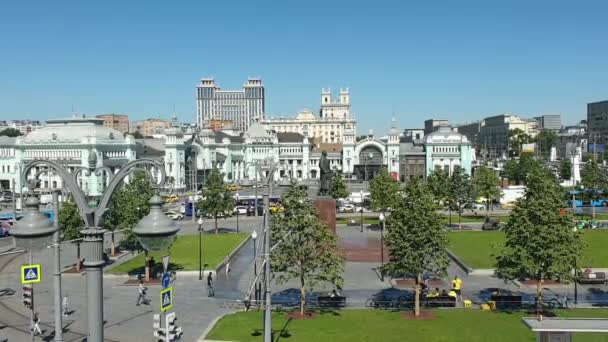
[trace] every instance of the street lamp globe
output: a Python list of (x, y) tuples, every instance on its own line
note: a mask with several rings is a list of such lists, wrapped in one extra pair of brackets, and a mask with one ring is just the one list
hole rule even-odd
[(156, 194), (149, 200), (150, 208), (149, 214), (139, 221), (135, 228), (133, 228), (133, 232), (145, 250), (156, 251), (168, 249), (176, 239), (176, 235), (179, 230), (174, 221), (168, 218), (162, 211), (161, 207), (163, 202), (161, 197)]
[(258, 235), (256, 231), (257, 230), (253, 230), (253, 232), (251, 234), (252, 239), (255, 241), (256, 240)]
[(198, 225), (201, 226), (202, 226), (202, 225), (204, 221), (203, 221), (202, 217), (198, 217), (200, 218), (197, 220)]
[(380, 213), (379, 218), (379, 219), (382, 223), (385, 219), (385, 217), (383, 213)]
[(48, 217), (40, 212), (39, 209), (40, 202), (35, 194), (32, 192), (25, 202), (25, 212), (23, 217), (20, 221), (16, 221), (9, 234), (15, 238), (16, 246), (31, 251), (43, 248), (51, 242), (52, 235), (55, 233), (56, 229)]

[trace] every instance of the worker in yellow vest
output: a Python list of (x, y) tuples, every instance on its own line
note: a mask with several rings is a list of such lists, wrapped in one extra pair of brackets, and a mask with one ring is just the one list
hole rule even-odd
[(453, 291), (457, 294), (457, 299), (461, 300), (462, 296), (461, 298), (462, 280), (456, 276), (455, 276), (453, 281), (452, 279), (452, 287)]

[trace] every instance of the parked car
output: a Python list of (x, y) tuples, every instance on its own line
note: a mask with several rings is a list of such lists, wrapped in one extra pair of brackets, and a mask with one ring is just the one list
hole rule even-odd
[(248, 210), (247, 206), (243, 205), (239, 205), (234, 208), (234, 212), (237, 213), (237, 211), (239, 215), (246, 215)]
[(280, 213), (284, 211), (284, 207), (282, 205), (272, 204), (270, 206), (270, 211), (273, 213)]
[[(255, 207), (254, 205), (250, 205), (247, 209), (247, 215), (250, 216), (254, 216), (255, 214)], [(258, 205), (257, 212), (258, 212), (258, 216), (262, 216), (264, 212), (264, 208), (263, 205)]]
[(169, 196), (164, 199), (164, 202), (167, 203), (173, 203), (178, 201), (178, 197), (174, 195), (173, 196)]
[(229, 185), (225, 188), (229, 191), (237, 191), (241, 189), (240, 186), (232, 184), (230, 185)]
[(181, 220), (185, 217), (180, 213), (178, 213), (174, 211), (169, 211), (165, 212), (165, 215), (170, 218), (174, 220)]
[(343, 213), (350, 213), (355, 212), (355, 206), (351, 204), (345, 204), (338, 207), (338, 212)]

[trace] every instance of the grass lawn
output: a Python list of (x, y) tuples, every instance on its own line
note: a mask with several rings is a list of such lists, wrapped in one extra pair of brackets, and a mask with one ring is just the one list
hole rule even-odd
[[(485, 219), (485, 216), (462, 215), (462, 223), (483, 223)], [(346, 224), (353, 220), (359, 224), (360, 224), (360, 216), (352, 217), (340, 217), (336, 219), (336, 224)], [(379, 224), (379, 218), (375, 217), (364, 216), (363, 220), (365, 224)], [(508, 220), (508, 216), (491, 216), (500, 220), (500, 222), (505, 222)], [(452, 224), (458, 224), (458, 215), (453, 213), (452, 218)], [(444, 215), (443, 222), (447, 225), (449, 221), (449, 217)]]
[[(504, 242), (504, 232), (483, 232), (477, 231), (469, 232), (449, 232), (450, 245), (450, 249), (468, 265), (474, 268), (494, 268), (494, 258), (491, 256), (498, 254)], [(595, 267), (608, 267), (608, 249), (604, 247), (608, 245), (608, 230), (586, 230), (583, 234), (583, 239), (585, 246), (583, 250), (582, 267), (588, 266)]]
[[(363, 310), (345, 310), (320, 314), (316, 318), (309, 320), (296, 320), (288, 321), (284, 313), (274, 313), (272, 322), (275, 340), (294, 342), (325, 341), (339, 342), (366, 341), (463, 341), (491, 341), (495, 342), (510, 341), (535, 341), (535, 336), (521, 320), (523, 313), (507, 313), (482, 311), (478, 309), (462, 310), (434, 310), (435, 320), (405, 320), (398, 311)], [(252, 311), (232, 314), (221, 319), (206, 338), (213, 340), (246, 341), (263, 341), (263, 313)], [(608, 317), (608, 310), (592, 309), (587, 310), (579, 309), (558, 314), (571, 317)], [(574, 341), (608, 341), (608, 334), (580, 334), (574, 336)]]
[[(250, 235), (242, 232), (238, 234), (204, 234), (202, 237), (203, 264), (208, 264), (207, 268), (215, 269), (219, 263), (239, 245), (239, 244)], [(170, 263), (170, 270), (182, 270), (187, 271), (198, 270), (199, 266), (199, 235), (178, 235), (176, 240), (169, 252), (171, 256)], [(133, 274), (143, 272), (144, 258), (145, 257), (143, 253), (109, 270), (112, 273), (128, 273)], [(161, 263), (161, 257), (167, 254), (167, 251), (149, 253), (154, 258), (157, 263)]]

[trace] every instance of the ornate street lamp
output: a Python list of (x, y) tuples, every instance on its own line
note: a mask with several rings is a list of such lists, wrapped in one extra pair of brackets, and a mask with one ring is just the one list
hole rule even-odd
[(199, 280), (203, 280), (202, 263), (202, 239), (203, 225), (203, 221), (202, 216), (197, 220), (198, 225), (199, 241)]
[(155, 251), (166, 250), (172, 245), (176, 238), (179, 230), (174, 221), (168, 218), (162, 211), (162, 199), (157, 193), (149, 200), (150, 210), (148, 214), (138, 222), (138, 223), (132, 230), (134, 234), (139, 241), (143, 248), (149, 251)]
[(254, 288), (254, 298), (256, 302), (259, 300), (258, 283), (259, 283), (257, 279), (257, 255), (256, 240), (258, 236), (258, 235), (255, 228), (251, 234), (251, 237), (253, 241), (253, 245), (254, 265), (254, 277), (255, 281)]
[(10, 233), (15, 238), (16, 246), (31, 251), (40, 249), (51, 243), (52, 236), (55, 232), (57, 230), (47, 216), (43, 214), (39, 211), (40, 202), (31, 188), (30, 193), (25, 202), (25, 212), (23, 218), (15, 223)]
[(381, 255), (381, 268), (380, 272), (381, 276), (381, 281), (384, 281), (384, 238), (383, 234), (385, 227), (385, 217), (384, 213), (380, 213), (379, 218), (381, 222), (381, 239), (380, 243)]

